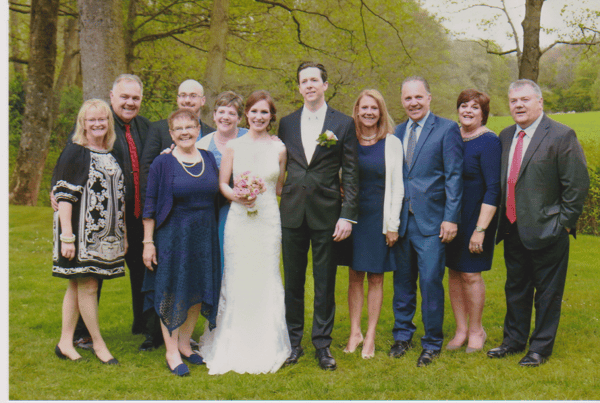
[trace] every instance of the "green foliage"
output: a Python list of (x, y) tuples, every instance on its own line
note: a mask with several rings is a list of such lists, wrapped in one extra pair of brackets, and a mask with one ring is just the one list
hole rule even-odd
[[(53, 350), (60, 336), (62, 299), (66, 288), (66, 280), (51, 277), (51, 247), (52, 209), (45, 207), (9, 206), (9, 215), (8, 398), (14, 400), (343, 400), (598, 400), (600, 395), (597, 381), (600, 377), (598, 342), (598, 313), (600, 309), (600, 288), (595, 286), (600, 258), (600, 238), (582, 235), (572, 242), (560, 325), (553, 355), (547, 363), (537, 369), (522, 368), (517, 365), (521, 354), (493, 361), (483, 353), (465, 354), (463, 350), (449, 352), (444, 350), (439, 358), (428, 368), (417, 368), (415, 364), (420, 351), (419, 339), (424, 335), (419, 306), (414, 320), (417, 329), (414, 339), (415, 347), (399, 360), (386, 356), (393, 341), (391, 332), (394, 321), (392, 310), (393, 282), (391, 273), (385, 274), (383, 307), (377, 329), (375, 358), (363, 361), (359, 351), (348, 355), (342, 352), (350, 332), (347, 301), (348, 271), (344, 266), (338, 269), (336, 293), (336, 318), (333, 334), (332, 352), (339, 364), (335, 372), (324, 372), (318, 367), (310, 341), (313, 283), (310, 266), (307, 274), (306, 301), (307, 323), (303, 345), (307, 353), (297, 365), (264, 375), (243, 375), (232, 373), (219, 376), (209, 376), (205, 367), (193, 367), (189, 378), (177, 378), (169, 373), (165, 365), (164, 346), (152, 352), (139, 352), (137, 348), (145, 337), (130, 334), (132, 319), (129, 282), (127, 277), (104, 282), (99, 312), (100, 330), (110, 350), (121, 362), (120, 366), (104, 366), (89, 352), (81, 351), (87, 362), (73, 363), (56, 359)], [(488, 336), (485, 350), (501, 344), (505, 307), (504, 286), (506, 274), (503, 257), (503, 245), (496, 248), (491, 271), (483, 273), (486, 284), (486, 303), (483, 320)], [(444, 333), (446, 341), (452, 337), (455, 326), (446, 290)], [(202, 332), (204, 324), (199, 322), (193, 335), (196, 340)], [(367, 325), (366, 302), (362, 319), (363, 331)]]
[(589, 168), (590, 182), (590, 186), (589, 193), (584, 206), (583, 212), (579, 219), (577, 226), (578, 233), (596, 235), (596, 236), (600, 235), (600, 168)]

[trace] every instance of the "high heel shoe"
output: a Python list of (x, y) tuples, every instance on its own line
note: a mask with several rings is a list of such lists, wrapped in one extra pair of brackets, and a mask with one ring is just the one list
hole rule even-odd
[(480, 348), (474, 348), (467, 346), (467, 347), (465, 351), (467, 353), (473, 353), (478, 351), (482, 351), (485, 344), (487, 338), (487, 334), (484, 329), (484, 334), (483, 341)]
[(446, 345), (446, 350), (451, 351), (457, 350), (463, 347), (464, 345), (468, 340), (468, 338), (465, 338), (465, 339), (462, 343), (458, 345), (454, 344), (450, 344), (451, 342)]
[(189, 369), (186, 364), (182, 363), (173, 369), (172, 370), (167, 360), (166, 364), (171, 373), (175, 375), (180, 377), (189, 376), (190, 374)]
[(57, 343), (57, 345), (55, 347), (55, 353), (58, 358), (64, 360), (69, 360), (73, 362), (78, 362), (83, 361), (83, 357), (80, 357), (74, 360), (67, 356), (68, 355), (63, 354)]
[(353, 349), (348, 349), (348, 345), (344, 348), (343, 352), (346, 353), (354, 353), (359, 346), (363, 343), (364, 339), (364, 338), (361, 333), (361, 338), (359, 342), (359, 343), (356, 344)]
[(374, 358), (375, 352), (375, 350), (374, 349), (372, 353), (365, 353), (364, 349), (364, 345), (363, 348), (363, 350), (361, 354), (363, 359), (369, 359)]

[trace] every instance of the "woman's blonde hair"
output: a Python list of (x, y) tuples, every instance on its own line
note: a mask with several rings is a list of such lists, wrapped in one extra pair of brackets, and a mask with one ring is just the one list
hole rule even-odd
[(72, 142), (86, 147), (89, 143), (85, 133), (85, 116), (88, 111), (93, 108), (99, 109), (102, 112), (106, 113), (107, 117), (107, 132), (104, 138), (103, 145), (107, 150), (111, 151), (116, 139), (116, 135), (114, 129), (114, 119), (109, 106), (105, 101), (98, 99), (90, 99), (84, 102), (78, 113), (75, 131)]
[(393, 121), (390, 115), (389, 115), (385, 101), (381, 93), (374, 89), (364, 89), (359, 95), (355, 101), (352, 114), (355, 124), (357, 137), (360, 139), (362, 128), (358, 118), (359, 104), (363, 97), (368, 96), (374, 99), (378, 106), (380, 115), (377, 124), (377, 131), (376, 140), (378, 141), (386, 137), (388, 134), (393, 132)]

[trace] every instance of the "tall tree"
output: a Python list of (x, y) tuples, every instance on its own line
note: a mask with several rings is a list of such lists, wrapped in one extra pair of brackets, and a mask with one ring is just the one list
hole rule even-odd
[(48, 153), (48, 147), (53, 118), (53, 90), (56, 59), (59, 0), (32, 0), (30, 19), (30, 51), (26, 87), (26, 104), (23, 119), (22, 134), (17, 159), (10, 186), (9, 201), (14, 204), (29, 205), (36, 204), (45, 161)]
[[(210, 39), (208, 47), (208, 58), (209, 62), (206, 65), (204, 80), (205, 95), (207, 100), (206, 104), (212, 106), (217, 96), (221, 91), (225, 74), (227, 51), (228, 21), (229, 0), (222, 0), (218, 1), (214, 1), (211, 15), (210, 30)], [(212, 120), (212, 107), (202, 109), (202, 120), (208, 122)]]
[(126, 73), (125, 48), (123, 29), (123, 12), (121, 0), (78, 0), (80, 37), (81, 60), (83, 79), (83, 99), (97, 98), (109, 101), (109, 91), (114, 80), (119, 74)]
[(563, 0), (564, 6), (560, 14), (567, 26), (568, 33), (560, 35), (554, 42), (544, 48), (540, 47), (540, 32), (550, 32), (555, 30), (550, 27), (542, 27), (541, 22), (542, 8), (549, 0), (519, 0), (520, 7), (524, 7), (525, 12), (521, 25), (524, 31), (521, 35), (511, 8), (514, 1), (506, 0), (445, 0), (443, 13), (460, 13), (464, 15), (468, 13), (474, 13), (479, 9), (487, 9), (494, 12), (493, 16), (488, 19), (482, 19), (481, 14), (476, 14), (479, 19), (478, 26), (483, 30), (490, 30), (497, 33), (499, 21), (505, 21), (509, 28), (509, 36), (514, 42), (514, 47), (508, 50), (499, 50), (495, 41), (483, 39), (479, 41), (486, 49), (488, 53), (498, 55), (516, 54), (519, 68), (519, 78), (525, 78), (538, 81), (540, 59), (548, 51), (558, 44), (593, 47), (600, 45), (600, 33), (598, 23), (600, 16), (600, 9), (597, 4), (597, 0), (581, 0), (580, 3), (592, 2), (592, 8), (581, 7), (574, 11), (572, 5), (567, 1)]

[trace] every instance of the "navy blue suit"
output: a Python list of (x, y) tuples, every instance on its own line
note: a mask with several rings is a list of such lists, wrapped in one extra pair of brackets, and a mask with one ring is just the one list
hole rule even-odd
[[(412, 320), (416, 310), (416, 282), (419, 277), (422, 299), (422, 314), (425, 332), (422, 342), (423, 349), (441, 350), (443, 338), (442, 330), (444, 310), (444, 297), (443, 278), (445, 271), (445, 246), (439, 237), (442, 220), (459, 224), (461, 215), (463, 158), (463, 145), (458, 124), (430, 113), (423, 125), (413, 156), (411, 166), (404, 162), (403, 173), (405, 193), (400, 222), (399, 233), (400, 252), (397, 263), (398, 268), (394, 273), (394, 294), (393, 305), (395, 320), (393, 334), (395, 341), (410, 341), (416, 329)], [(398, 126), (394, 134), (403, 142), (408, 121)]]

